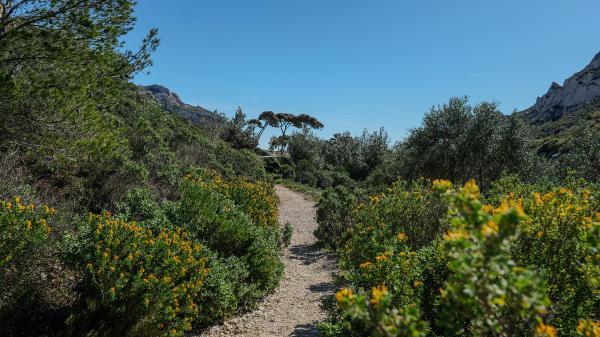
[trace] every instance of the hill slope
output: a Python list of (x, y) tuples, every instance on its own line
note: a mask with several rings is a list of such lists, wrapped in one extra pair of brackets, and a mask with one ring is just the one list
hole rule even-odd
[(167, 112), (175, 113), (197, 125), (201, 125), (218, 122), (216, 123), (224, 122), (225, 120), (224, 116), (216, 112), (212, 112), (200, 106), (193, 106), (183, 102), (178, 95), (167, 88), (163, 86), (154, 84), (156, 85), (140, 86), (140, 91), (151, 94), (163, 108)]

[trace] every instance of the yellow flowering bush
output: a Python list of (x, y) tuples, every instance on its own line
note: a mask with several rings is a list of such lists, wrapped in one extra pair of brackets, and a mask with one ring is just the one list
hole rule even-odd
[[(319, 326), (324, 336), (417, 336), (421, 335), (470, 336), (599, 336), (598, 322), (600, 265), (600, 216), (597, 190), (543, 187), (544, 193), (534, 193), (535, 186), (516, 187), (513, 193), (485, 198), (490, 204), (482, 202), (483, 198), (474, 180), (455, 191), (449, 181), (432, 181), (431, 189), (448, 204), (448, 220), (439, 222), (441, 230), (428, 243), (415, 245), (414, 236), (420, 233), (393, 224), (405, 222), (412, 212), (418, 212), (421, 196), (417, 193), (404, 194), (410, 201), (387, 203), (388, 199), (404, 200), (394, 195), (394, 187), (382, 194), (370, 197), (367, 203), (358, 206), (353, 214), (353, 227), (347, 231), (345, 245), (339, 250), (341, 282), (346, 286), (333, 298), (338, 308), (330, 310), (330, 319)], [(398, 219), (386, 218), (387, 214), (397, 214)], [(394, 210), (393, 207), (409, 208), (413, 210)]]
[[(416, 254), (414, 250), (428, 244), (448, 226), (443, 220), (447, 207), (444, 201), (434, 194), (430, 182), (423, 180), (409, 185), (400, 181), (393, 185), (383, 193), (371, 197), (365, 202), (358, 205), (352, 213), (352, 226), (344, 233), (343, 244), (339, 250), (340, 258), (340, 264), (343, 269), (354, 270), (359, 264), (369, 261), (374, 263), (378, 262), (378, 268), (384, 265), (395, 266), (409, 265)], [(397, 273), (405, 272), (395, 268), (384, 268), (378, 273), (369, 272), (370, 277), (381, 275), (393, 279)], [(390, 261), (383, 263), (381, 253), (389, 252)], [(399, 269), (408, 269), (403, 267)]]
[(251, 218), (253, 222), (262, 226), (270, 228), (278, 228), (278, 200), (273, 187), (270, 183), (263, 181), (258, 181), (254, 182), (244, 178), (238, 177), (234, 177), (226, 179), (214, 171), (208, 170), (204, 170), (185, 175), (185, 180), (203, 188), (215, 191), (225, 195), (232, 200), (237, 205)]
[(546, 294), (545, 281), (539, 271), (524, 265), (518, 265), (511, 255), (512, 241), (519, 236), (519, 224), (524, 220), (525, 215), (519, 202), (507, 201), (494, 211), (492, 215), (485, 212), (479, 198), (479, 189), (474, 181), (470, 181), (458, 192), (453, 192), (447, 184), (433, 184), (450, 202), (451, 220), (451, 229), (444, 235), (442, 244), (443, 250), (448, 259), (449, 276), (440, 291), (439, 308), (441, 323), (437, 327), (458, 333), (467, 325), (474, 335), (505, 336), (527, 333), (532, 323), (541, 322), (549, 304)]
[[(410, 305), (400, 308), (395, 308), (393, 297), (384, 285), (379, 285), (372, 288), (370, 292), (366, 292), (362, 291), (355, 295), (352, 290), (347, 288), (342, 289), (335, 294), (336, 302), (340, 309), (344, 311), (346, 315), (353, 319), (351, 330), (354, 335), (359, 335), (358, 332), (363, 331), (368, 332), (368, 336), (376, 337), (399, 336), (424, 337), (428, 335), (428, 327), (427, 323), (421, 319), (420, 308), (416, 305)], [(328, 327), (321, 326), (322, 331)]]
[(522, 222), (520, 235), (513, 251), (519, 264), (534, 265), (546, 275), (548, 295), (552, 301), (553, 323), (561, 331), (570, 331), (561, 335), (574, 335), (579, 319), (597, 313), (600, 305), (600, 215), (594, 205), (596, 196), (587, 189), (575, 190), (564, 188), (555, 188), (545, 193), (533, 193), (520, 198), (523, 210), (528, 215)]
[(101, 335), (128, 335), (181, 336), (192, 327), (192, 323), (197, 316), (202, 315), (198, 310), (197, 298), (201, 295), (204, 281), (210, 271), (206, 267), (207, 263), (203, 246), (191, 240), (185, 232), (180, 229), (153, 229), (141, 223), (128, 222), (112, 216), (107, 211), (100, 215), (90, 215), (88, 222), (69, 250), (69, 257), (72, 264), (84, 272), (81, 297), (82, 312), (73, 319), (75, 331), (94, 331)]
[(54, 209), (44, 205), (40, 207), (33, 204), (25, 204), (18, 195), (12, 199), (0, 201), (0, 268), (17, 259), (27, 251), (35, 247), (45, 240), (51, 232), (51, 228), (48, 224), (47, 219), (55, 213)]

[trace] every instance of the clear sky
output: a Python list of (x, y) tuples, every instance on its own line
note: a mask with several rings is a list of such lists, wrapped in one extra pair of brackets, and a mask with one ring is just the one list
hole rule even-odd
[(138, 19), (137, 27), (125, 40), (133, 48), (149, 28), (158, 27), (162, 45), (153, 57), (155, 63), (148, 75), (139, 75), (134, 81), (141, 84), (162, 84), (180, 95), (185, 102), (230, 114), (240, 105), (250, 118), (265, 110), (313, 114), (326, 125), (320, 135), (324, 137), (346, 130), (359, 134), (364, 128), (372, 130), (385, 126), (393, 140), (402, 139), (408, 129), (420, 125), (423, 115), (432, 105), (446, 102), (451, 96), (468, 95), (473, 101), (496, 100), (504, 113), (529, 107), (554, 81), (559, 82), (585, 66), (600, 49), (600, 0), (295, 0), (172, 0), (168, 1), (140, 0), (136, 10)]

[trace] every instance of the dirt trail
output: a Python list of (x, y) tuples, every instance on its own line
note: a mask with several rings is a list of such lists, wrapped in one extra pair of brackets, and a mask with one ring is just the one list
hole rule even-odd
[(223, 325), (214, 327), (199, 337), (215, 337), (232, 336), (255, 337), (287, 336), (304, 337), (317, 335), (316, 323), (325, 318), (325, 314), (320, 308), (321, 299), (333, 292), (334, 288), (331, 275), (335, 267), (334, 259), (320, 250), (317, 246), (313, 232), (317, 225), (314, 219), (315, 211), (315, 203), (301, 194), (280, 186), (276, 186), (276, 192), (280, 200), (279, 220), (282, 225), (289, 221), (294, 228), (291, 244), (284, 254), (285, 273), (281, 284), (277, 290), (260, 303), (257, 309), (251, 312), (227, 321)]

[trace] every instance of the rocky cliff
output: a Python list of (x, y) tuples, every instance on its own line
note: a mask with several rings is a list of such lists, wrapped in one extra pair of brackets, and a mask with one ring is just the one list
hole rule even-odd
[(556, 83), (552, 83), (547, 93), (541, 97), (538, 97), (535, 104), (524, 112), (525, 118), (534, 123), (543, 123), (549, 121), (554, 121), (571, 112), (576, 111), (588, 104), (600, 99), (600, 52), (593, 59), (590, 64), (581, 71), (573, 75), (566, 80), (562, 86)]
[(197, 125), (204, 125), (209, 123), (224, 122), (225, 118), (220, 113), (212, 112), (199, 106), (194, 106), (184, 103), (177, 94), (165, 87), (160, 85), (150, 85), (148, 86), (140, 86), (140, 90), (153, 96), (163, 108), (166, 111), (179, 114), (179, 115)]

